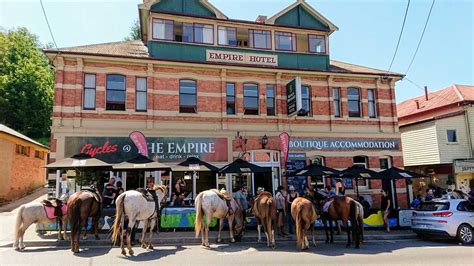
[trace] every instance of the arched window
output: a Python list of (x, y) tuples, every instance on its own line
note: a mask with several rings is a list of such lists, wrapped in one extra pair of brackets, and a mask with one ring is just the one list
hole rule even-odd
[(361, 117), (361, 106), (360, 93), (360, 89), (356, 88), (348, 88), (347, 92), (348, 102), (348, 113), (349, 117)]
[(197, 90), (196, 81), (192, 80), (180, 80), (179, 97), (180, 113), (197, 113)]
[(126, 109), (126, 78), (122, 75), (113, 74), (111, 75), (107, 75), (106, 88), (106, 110), (110, 110), (125, 111)]

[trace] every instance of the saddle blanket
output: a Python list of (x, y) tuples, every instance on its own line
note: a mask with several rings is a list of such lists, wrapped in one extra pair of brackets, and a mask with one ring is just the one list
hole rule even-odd
[[(51, 220), (56, 219), (57, 217), (55, 214), (55, 207), (52, 207), (44, 206), (44, 208), (47, 218)], [(61, 211), (63, 216), (67, 214), (67, 205), (65, 204), (61, 206)]]
[(330, 200), (326, 202), (325, 203), (323, 206), (323, 212), (328, 212), (328, 210), (330, 206), (333, 201), (334, 200)]

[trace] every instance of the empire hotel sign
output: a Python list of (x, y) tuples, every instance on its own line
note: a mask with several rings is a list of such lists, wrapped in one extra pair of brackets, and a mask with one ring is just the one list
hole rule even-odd
[(206, 60), (209, 62), (232, 63), (238, 64), (259, 65), (274, 66), (278, 66), (278, 55), (265, 54), (247, 53), (228, 51), (210, 50), (206, 50)]

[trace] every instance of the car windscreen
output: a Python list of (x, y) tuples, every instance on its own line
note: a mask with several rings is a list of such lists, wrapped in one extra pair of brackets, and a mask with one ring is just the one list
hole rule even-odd
[(421, 204), (421, 206), (417, 209), (420, 211), (442, 211), (449, 210), (450, 205), (449, 202), (425, 202)]

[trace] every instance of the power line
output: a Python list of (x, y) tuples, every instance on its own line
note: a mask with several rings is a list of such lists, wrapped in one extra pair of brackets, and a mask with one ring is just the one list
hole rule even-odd
[[(405, 76), (404, 79), (405, 80), (406, 80), (411, 83), (411, 84), (424, 91), (425, 91), (425, 88), (424, 88), (418, 84), (411, 80)], [(443, 96), (442, 96), (438, 93), (436, 94), (432, 94), (433, 98), (434, 98), (438, 97), (448, 101), (452, 101), (451, 100)]]
[(388, 71), (387, 69), (387, 73), (390, 72), (391, 69), (397, 54), (401, 40), (403, 33), (407, 16), (410, 4), (410, 0), (408, 0), (407, 4), (403, 21), (401, 30), (399, 36), (397, 45), (391, 62)]
[(416, 50), (406, 71), (405, 70), (405, 75), (408, 73), (415, 59), (418, 52), (424, 36), (427, 26), (429, 22), (430, 18), (435, 2), (435, 0), (433, 0), (425, 23), (424, 28), (418, 43)]
[(44, 16), (45, 19), (51, 36), (54, 44), (57, 50), (58, 50), (58, 46), (56, 42), (52, 31), (50, 26), (46, 12), (43, 4), (42, 0), (40, 0), (40, 2)]

